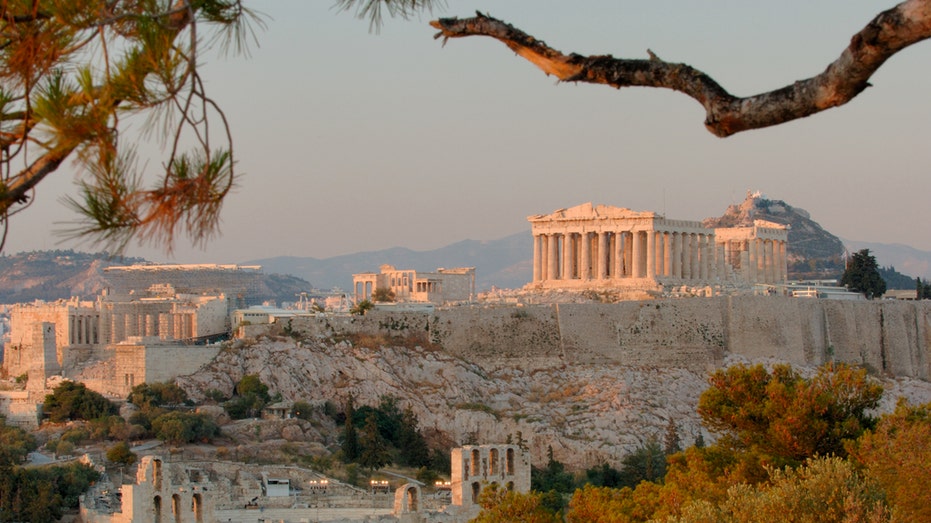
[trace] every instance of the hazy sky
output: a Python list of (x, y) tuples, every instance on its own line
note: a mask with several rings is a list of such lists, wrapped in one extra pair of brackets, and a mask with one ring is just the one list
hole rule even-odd
[[(412, 20), (388, 20), (379, 35), (369, 33), (368, 23), (332, 9), (330, 0), (256, 0), (248, 3), (270, 18), (250, 56), (208, 61), (205, 70), (209, 92), (224, 107), (234, 128), (241, 183), (224, 207), (223, 235), (202, 251), (181, 240), (172, 259), (160, 251), (133, 246), (128, 253), (159, 261), (232, 263), (280, 255), (324, 257), (397, 246), (428, 250), (466, 239), (491, 240), (529, 229), (526, 216), (589, 202), (664, 212), (671, 218), (696, 220), (720, 214), (752, 189), (805, 209), (829, 231), (848, 239), (906, 244), (931, 251), (931, 42), (916, 45), (893, 58), (872, 78), (873, 87), (845, 106), (788, 124), (720, 139), (704, 130), (702, 108), (688, 97), (666, 90), (559, 84), (494, 40), (475, 37), (449, 41), (445, 47), (433, 38), (428, 15)], [(853, 33), (893, 1), (847, 0), (760, 2), (735, 1), (513, 0), (451, 0), (436, 16), (471, 16), (477, 8), (513, 24), (565, 52), (645, 58), (648, 47), (664, 60), (687, 63), (707, 72), (735, 95), (757, 94), (818, 73), (844, 49)], [(35, 205), (12, 221), (6, 252), (92, 246), (63, 243), (49, 232), (71, 217), (57, 200), (73, 187), (74, 171), (69, 163), (39, 188)]]

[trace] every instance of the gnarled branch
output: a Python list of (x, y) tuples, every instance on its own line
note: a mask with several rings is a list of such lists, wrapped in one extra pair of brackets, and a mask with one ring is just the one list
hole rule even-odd
[(906, 47), (931, 37), (931, 0), (907, 0), (877, 16), (851, 38), (849, 46), (821, 74), (772, 91), (746, 97), (738, 97), (731, 94), (705, 73), (686, 64), (665, 62), (648, 51), (651, 59), (619, 59), (609, 55), (597, 56), (566, 55), (532, 36), (502, 21), (482, 14), (467, 19), (443, 18), (429, 23), (439, 31), (435, 37), (444, 39), (481, 35), (497, 39), (545, 72), (565, 81), (604, 84), (616, 87), (638, 86), (667, 88), (684, 93), (699, 102), (706, 110), (705, 127), (718, 137), (726, 137), (742, 131), (780, 124), (847, 103), (869, 86), (869, 78), (887, 59)]

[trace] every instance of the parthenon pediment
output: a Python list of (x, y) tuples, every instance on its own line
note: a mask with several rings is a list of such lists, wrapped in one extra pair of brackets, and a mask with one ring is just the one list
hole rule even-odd
[(528, 217), (528, 222), (541, 221), (583, 219), (641, 218), (653, 218), (657, 216), (656, 212), (648, 211), (636, 211), (626, 208), (599, 204), (596, 206), (589, 202), (569, 208), (558, 209), (549, 214), (534, 215)]

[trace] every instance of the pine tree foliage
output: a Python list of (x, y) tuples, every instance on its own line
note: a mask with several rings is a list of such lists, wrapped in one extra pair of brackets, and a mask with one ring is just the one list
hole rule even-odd
[[(235, 183), (232, 135), (223, 112), (206, 91), (199, 62), (211, 47), (243, 52), (255, 26), (262, 26), (262, 19), (238, 0), (9, 0), (0, 5), (0, 183), (0, 249), (12, 216), (31, 205), (38, 184), (72, 158), (78, 165), (77, 194), (64, 199), (78, 217), (63, 234), (103, 244), (113, 252), (121, 251), (132, 237), (171, 249), (176, 235), (184, 232), (195, 242), (204, 242), (216, 234), (221, 203)], [(168, 156), (156, 162), (143, 161), (135, 143), (160, 140)], [(129, 129), (143, 129), (142, 137), (131, 134)]]

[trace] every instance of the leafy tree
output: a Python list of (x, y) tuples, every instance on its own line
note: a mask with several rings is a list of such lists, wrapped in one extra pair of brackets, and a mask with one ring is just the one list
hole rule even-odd
[(126, 465), (131, 465), (136, 462), (137, 457), (130, 449), (129, 445), (125, 442), (119, 442), (107, 449), (106, 456), (107, 460), (111, 462)]
[(882, 393), (882, 387), (867, 377), (865, 370), (829, 364), (820, 368), (816, 376), (810, 379), (801, 378), (789, 365), (775, 365), (770, 373), (761, 365), (750, 367), (739, 365), (716, 371), (709, 379), (711, 386), (700, 397), (698, 410), (705, 425), (721, 434), (718, 446), (757, 455), (764, 462), (778, 465), (796, 465), (814, 455), (832, 455), (845, 456), (844, 441), (857, 438), (864, 430), (872, 427), (875, 421), (867, 412), (877, 406)]
[(522, 522), (527, 523), (557, 523), (562, 520), (555, 512), (545, 506), (542, 493), (534, 492), (524, 494), (509, 490), (499, 488), (493, 484), (482, 490), (478, 501), (482, 509), (477, 517), (471, 520), (472, 523)]
[(870, 253), (870, 249), (863, 249), (851, 255), (840, 282), (852, 291), (863, 293), (868, 300), (881, 296), (886, 290), (886, 284), (879, 272), (879, 268), (875, 258)]
[(852, 461), (864, 467), (869, 477), (875, 480), (883, 489), (897, 519), (901, 521), (931, 521), (931, 509), (926, 486), (931, 483), (931, 404), (911, 406), (901, 399), (894, 412), (882, 417), (874, 431), (867, 432), (849, 446)]
[(674, 420), (670, 418), (667, 423), (666, 431), (664, 435), (663, 448), (664, 454), (669, 455), (674, 454), (682, 450), (680, 437)]
[(547, 492), (553, 490), (560, 493), (570, 493), (574, 490), (575, 484), (574, 479), (571, 473), (566, 472), (564, 464), (555, 459), (552, 446), (548, 446), (548, 460), (546, 466), (541, 469), (532, 467), (531, 482), (531, 488), (538, 492)]
[(268, 386), (263, 383), (257, 375), (245, 375), (237, 384), (235, 388), (235, 396), (231, 399), (222, 405), (232, 419), (241, 419), (258, 417), (271, 399), (268, 393)]
[(5, 466), (18, 465), (24, 462), (29, 453), (36, 449), (37, 445), (34, 437), (30, 434), (18, 427), (6, 425), (6, 418), (0, 415), (0, 466)]
[(920, 300), (927, 299), (931, 299), (931, 284), (926, 281), (916, 277), (916, 299)]
[(56, 466), (26, 469), (19, 467), (0, 466), (0, 521), (28, 521), (32, 523), (52, 523), (61, 519), (64, 509), (77, 509), (79, 496), (95, 481), (99, 478), (99, 474), (90, 466), (75, 463), (64, 466)]
[(243, 396), (253, 394), (267, 402), (270, 399), (268, 386), (262, 382), (258, 375), (254, 374), (244, 375), (235, 387), (236, 394)]
[(343, 456), (343, 460), (348, 463), (355, 462), (359, 457), (361, 451), (354, 421), (355, 415), (354, 397), (351, 393), (347, 400), (345, 411), (345, 423), (341, 440), (341, 448)]
[(56, 458), (69, 455), (73, 452), (75, 448), (74, 444), (68, 441), (64, 440), (58, 440), (55, 445), (54, 450)]
[(144, 383), (133, 387), (127, 399), (128, 402), (142, 409), (146, 409), (154, 407), (161, 407), (169, 405), (180, 405), (188, 403), (189, 399), (187, 393), (177, 385), (171, 382), (166, 382), (162, 383)]
[(117, 414), (117, 407), (99, 393), (89, 390), (83, 383), (64, 381), (53, 389), (53, 393), (46, 396), (42, 409), (52, 422), (60, 422), (79, 419), (90, 420), (104, 416)]
[(417, 416), (409, 406), (403, 411), (396, 445), (399, 450), (399, 460), (402, 465), (413, 467), (424, 467), (430, 464), (430, 450), (425, 440), (418, 427), (419, 422)]
[(603, 463), (602, 465), (595, 467), (586, 470), (586, 484), (597, 487), (606, 487), (617, 488), (621, 486), (621, 476), (620, 471), (612, 467), (607, 463)]
[(666, 470), (666, 455), (663, 449), (655, 438), (649, 438), (645, 444), (623, 458), (619, 482), (620, 486), (634, 487), (642, 481), (656, 482), (664, 477)]
[(220, 433), (219, 428), (213, 420), (206, 415), (177, 411), (171, 411), (153, 420), (152, 430), (157, 438), (172, 444), (178, 444), (196, 442), (209, 442)]
[(631, 516), (633, 502), (632, 495), (633, 491), (629, 488), (620, 489), (603, 487), (590, 484), (576, 491), (571, 499), (566, 519), (570, 523), (627, 523), (632, 521)]
[(396, 297), (394, 291), (389, 288), (380, 287), (375, 289), (372, 295), (372, 300), (375, 302), (394, 302)]
[(374, 309), (374, 303), (368, 300), (361, 300), (350, 309), (350, 313), (356, 315), (365, 315), (368, 310)]
[(367, 416), (362, 432), (359, 434), (359, 440), (360, 452), (358, 458), (358, 464), (371, 470), (377, 470), (391, 463), (391, 458), (387, 443), (381, 434), (374, 413)]
[[(868, 87), (870, 78), (886, 60), (902, 49), (931, 37), (931, 14), (924, 0), (908, 0), (879, 14), (849, 40), (850, 44), (839, 57), (818, 75), (772, 91), (746, 97), (733, 96), (707, 74), (686, 64), (666, 62), (650, 52), (649, 59), (625, 59), (603, 54), (584, 56), (573, 53), (568, 55), (548, 46), (543, 39), (532, 36), (505, 22), (480, 13), (470, 18), (443, 18), (430, 23), (444, 39), (472, 36), (487, 36), (504, 43), (510, 50), (561, 81), (582, 82), (607, 85), (616, 88), (636, 86), (665, 88), (680, 92), (696, 100), (706, 112), (704, 124), (709, 131), (722, 138), (742, 131), (776, 125), (845, 104)], [(363, 6), (375, 2), (359, 0)], [(343, 0), (351, 5), (358, 2)], [(392, 0), (383, 0), (386, 5)]]
[(884, 504), (882, 491), (874, 484), (857, 473), (849, 462), (837, 457), (820, 457), (809, 460), (799, 469), (775, 469), (771, 471), (769, 481), (755, 485), (741, 484), (729, 490), (724, 503), (716, 504), (703, 500), (692, 501), (684, 507), (681, 516), (667, 519), (671, 523), (709, 522), (732, 523), (752, 521), (814, 521), (826, 523), (846, 523), (855, 521), (882, 523), (891, 521), (889, 510)]

